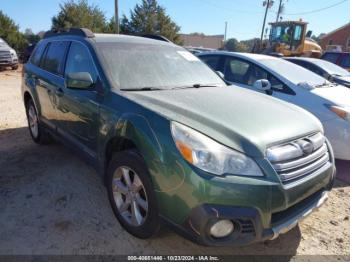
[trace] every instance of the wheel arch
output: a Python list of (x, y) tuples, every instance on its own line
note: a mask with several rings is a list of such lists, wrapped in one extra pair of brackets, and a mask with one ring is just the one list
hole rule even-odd
[[(155, 162), (159, 163), (162, 162), (162, 148), (157, 136), (151, 125), (145, 117), (141, 115), (132, 113), (133, 114), (128, 113), (119, 118), (118, 120), (106, 128), (109, 130), (108, 134), (105, 138), (104, 146), (100, 153), (100, 161), (102, 161), (104, 176), (111, 158), (114, 153), (129, 150), (135, 150), (143, 159), (149, 169), (154, 169)], [(156, 178), (152, 177), (152, 181)]]
[(33, 98), (29, 91), (25, 91), (23, 95), (23, 98), (25, 106), (27, 106), (27, 103), (31, 100), (34, 102)]

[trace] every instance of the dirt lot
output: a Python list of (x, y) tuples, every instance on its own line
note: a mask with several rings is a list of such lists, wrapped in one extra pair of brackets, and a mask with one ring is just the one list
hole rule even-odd
[[(31, 141), (26, 125), (25, 114), (20, 94), (20, 72), (2, 71), (0, 75), (0, 254), (194, 254), (210, 254), (214, 255), (233, 254), (281, 254), (285, 255), (304, 254), (327, 254), (350, 255), (350, 186), (338, 180), (328, 202), (318, 211), (314, 213), (291, 231), (275, 240), (240, 248), (211, 248), (199, 246), (188, 241), (169, 230), (163, 229), (159, 236), (150, 240), (139, 240), (125, 233), (114, 217), (108, 202), (105, 189), (95, 171), (63, 146), (56, 144), (45, 146), (38, 146)], [(350, 163), (342, 163), (340, 174), (350, 176)]]

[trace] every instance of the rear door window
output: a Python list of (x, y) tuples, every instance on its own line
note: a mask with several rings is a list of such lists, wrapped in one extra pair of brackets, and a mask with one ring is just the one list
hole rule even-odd
[(40, 65), (40, 62), (43, 55), (44, 51), (46, 47), (46, 46), (47, 45), (42, 43), (38, 45), (35, 49), (30, 59), (30, 62), (35, 65), (38, 66)]
[(62, 75), (63, 73), (64, 64), (66, 52), (69, 44), (69, 42), (65, 41), (55, 41), (50, 43), (49, 44), (46, 53), (46, 54), (41, 64), (41, 67), (45, 70), (57, 75)]
[(220, 69), (220, 63), (219, 65), (220, 60), (220, 56), (216, 55), (208, 55), (206, 56), (200, 56), (200, 59), (204, 62), (211, 68), (216, 71), (219, 71)]

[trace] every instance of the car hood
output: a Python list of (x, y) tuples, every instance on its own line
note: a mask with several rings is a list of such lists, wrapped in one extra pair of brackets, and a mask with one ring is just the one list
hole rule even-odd
[(317, 88), (311, 90), (311, 92), (329, 101), (329, 104), (332, 104), (344, 106), (350, 106), (350, 89), (344, 86), (340, 85), (334, 85), (336, 86)]
[(10, 47), (6, 46), (0, 46), (0, 51), (9, 51), (12, 49)]
[(285, 142), (316, 131), (322, 131), (321, 123), (312, 115), (304, 110), (296, 106), (268, 96), (242, 88), (222, 87), (205, 87), (198, 89), (192, 88), (188, 89), (155, 91), (131, 92), (125, 92), (126, 97), (151, 110), (173, 121), (177, 121), (201, 132), (223, 144), (254, 157), (264, 157), (266, 148), (275, 144)]

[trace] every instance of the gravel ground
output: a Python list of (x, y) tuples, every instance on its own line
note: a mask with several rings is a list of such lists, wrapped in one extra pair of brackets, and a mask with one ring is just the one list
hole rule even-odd
[[(1, 71), (0, 76), (0, 241), (0, 255), (10, 254), (130, 254), (139, 255), (162, 254), (204, 254), (219, 255), (230, 254), (234, 255), (245, 254), (279, 254), (283, 255), (310, 254), (350, 255), (350, 185), (337, 181), (328, 201), (320, 210), (312, 214), (297, 227), (275, 240), (240, 248), (210, 248), (196, 245), (167, 229), (163, 229), (158, 236), (150, 240), (136, 239), (124, 231), (115, 219), (107, 200), (106, 191), (94, 169), (89, 166), (66, 148), (59, 144), (40, 146), (33, 143), (27, 131), (25, 113), (20, 94), (20, 71)], [(343, 163), (341, 174), (350, 176), (350, 163)]]

